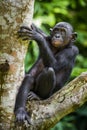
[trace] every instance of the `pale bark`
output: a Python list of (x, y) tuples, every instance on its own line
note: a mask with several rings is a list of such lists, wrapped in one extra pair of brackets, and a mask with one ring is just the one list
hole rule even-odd
[(21, 25), (23, 25), (23, 24), (28, 26), (32, 23), (33, 9), (34, 4), (34, 0), (0, 0), (0, 130), (5, 130), (9, 129), (11, 120), (13, 114), (13, 110), (14, 106), (15, 98), (17, 91), (18, 87), (19, 87), (24, 76), (24, 59), (25, 57), (28, 44), (24, 42), (17, 40), (17, 38), (16, 34)]
[[(69, 83), (59, 91), (54, 94), (53, 96), (46, 100), (42, 101), (36, 101), (28, 102), (27, 105), (27, 110), (30, 112), (32, 120), (32, 126), (28, 126), (26, 122), (25, 122), (24, 126), (20, 127), (20, 130), (50, 130), (55, 124), (59, 122), (61, 118), (70, 113), (74, 111), (81, 106), (87, 101), (87, 72), (86, 72), (84, 73), (83, 73), (78, 77)], [(19, 130), (19, 125), (18, 127), (17, 125), (15, 130)]]

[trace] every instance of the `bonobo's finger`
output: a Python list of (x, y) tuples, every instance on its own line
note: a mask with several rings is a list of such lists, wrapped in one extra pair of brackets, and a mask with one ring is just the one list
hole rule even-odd
[(31, 28), (36, 31), (37, 29), (37, 28), (32, 22)]
[[(33, 40), (33, 38), (31, 37), (21, 37), (21, 38), (23, 41), (28, 40)], [(20, 38), (19, 36), (18, 38)]]
[(28, 40), (33, 40), (30, 38), (22, 38), (23, 41)]
[(31, 28), (37, 32), (41, 34), (45, 37), (47, 36), (42, 30), (38, 28), (32, 23)]
[(33, 94), (29, 93), (28, 96), (29, 97)]
[(32, 94), (31, 90), (28, 95), (28, 96)]
[(33, 96), (33, 93), (31, 92), (29, 92), (28, 97)]
[(34, 97), (30, 97), (29, 99), (30, 101), (34, 100)]
[(28, 97), (30, 100), (33, 96), (34, 95), (29, 95)]
[(21, 26), (20, 28), (21, 30), (24, 29), (31, 31), (32, 29), (26, 26)]
[(28, 100), (31, 100), (29, 101), (34, 100), (40, 100), (40, 99), (37, 95), (32, 92), (31, 91), (28, 95)]
[(31, 28), (37, 32), (41, 34), (42, 33), (44, 32), (42, 30), (38, 28), (32, 23)]
[(26, 40), (32, 40), (33, 39), (32, 34), (26, 34), (20, 33), (22, 34), (18, 34), (18, 38), (21, 38), (23, 41), (23, 39)]
[(30, 118), (28, 116), (26, 112), (25, 113), (19, 114), (17, 114), (16, 119), (16, 121), (14, 122), (22, 123), (26, 120), (30, 121), (29, 120)]
[(17, 38), (26, 39), (24, 38), (29, 39), (33, 40), (33, 34), (20, 33), (17, 35)]
[(33, 125), (33, 124), (29, 116), (26, 114), (26, 119), (28, 123), (29, 124)]
[(15, 121), (15, 123), (18, 123), (18, 118), (16, 118)]
[(24, 41), (25, 40), (33, 40), (33, 38), (31, 37), (25, 37), (21, 39)]
[(18, 33), (28, 33), (32, 31), (27, 30), (23, 29), (25, 30), (18, 30), (17, 34)]
[(31, 33), (19, 33), (18, 36), (21, 37), (32, 37), (33, 34)]
[(27, 30), (23, 29), (25, 30), (18, 30), (18, 32), (16, 33), (21, 34), (21, 33), (28, 34), (28, 33), (31, 34), (32, 32), (32, 30)]
[(34, 95), (33, 96), (31, 92), (28, 96), (28, 100), (30, 100), (30, 101), (34, 99), (35, 98)]

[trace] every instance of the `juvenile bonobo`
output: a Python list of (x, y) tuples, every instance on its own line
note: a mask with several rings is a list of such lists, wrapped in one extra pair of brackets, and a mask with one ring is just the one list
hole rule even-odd
[(76, 56), (78, 53), (78, 48), (74, 45), (73, 44), (75, 41), (77, 36), (77, 32), (73, 32), (73, 28), (69, 23), (65, 22), (60, 22), (56, 24), (53, 29), (49, 30), (51, 31), (50, 36), (48, 36), (34, 25), (32, 24), (30, 28), (28, 27), (22, 26), (18, 32), (19, 37), (20, 37), (24, 40), (28, 39), (31, 40), (35, 40), (37, 43), (39, 48), (40, 54), (38, 59), (31, 69), (29, 71), (25, 76), (21, 85), (18, 92), (16, 99), (15, 107), (14, 111), (15, 113), (16, 119), (18, 122), (22, 122), (27, 119), (28, 123), (31, 123), (30, 116), (27, 114), (25, 106), (26, 106), (26, 102), (27, 98), (30, 100), (36, 99), (34, 100), (46, 99), (51, 96), (54, 92), (58, 91), (60, 88), (64, 86), (64, 85), (68, 80), (70, 76), (72, 70), (74, 66)]

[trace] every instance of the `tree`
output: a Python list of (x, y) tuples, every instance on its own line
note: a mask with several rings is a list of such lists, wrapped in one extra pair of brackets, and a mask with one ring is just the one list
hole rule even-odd
[(10, 124), (12, 115), (13, 114), (13, 110), (15, 99), (16, 94), (17, 90), (20, 85), (24, 75), (24, 59), (25, 57), (28, 44), (24, 43), (23, 42), (18, 40), (16, 34), (21, 24), (28, 25), (28, 26), (32, 23), (33, 9), (34, 4), (34, 0), (21, 0), (23, 1), (17, 0), (0, 0), (0, 106), (1, 104), (0, 111), (0, 129), (5, 130), (9, 129)]
[(31, 24), (32, 20), (33, 10), (34, 0), (22, 0), (22, 2), (18, 0), (12, 0), (4, 1), (6, 0), (1, 0), (0, 5), (1, 20), (0, 29), (2, 33), (0, 36), (0, 42), (1, 40), (0, 47), (1, 50), (0, 55), (0, 93), (0, 100), (1, 106), (0, 111), (1, 109), (0, 120), (1, 130), (12, 130), (10, 129), (19, 130), (19, 129), (23, 130), (27, 129), (32, 130), (45, 130), (49, 129), (53, 126), (64, 116), (72, 112), (77, 108), (81, 106), (83, 103), (87, 101), (87, 73), (84, 73), (80, 76), (74, 80), (65, 87), (56, 93), (51, 97), (48, 99), (44, 101), (37, 101), (27, 102), (27, 110), (30, 112), (32, 120), (32, 125), (31, 126), (26, 123), (20, 126), (18, 123), (15, 127), (14, 120), (13, 110), (15, 99), (15, 98), (18, 88), (20, 85), (24, 75), (24, 57), (25, 57), (28, 44), (17, 39), (16, 33), (20, 25), (23, 24), (28, 26)]
[(70, 113), (74, 111), (82, 105), (87, 101), (87, 72), (83, 73), (78, 77), (69, 83), (59, 91), (54, 94), (53, 96), (48, 99), (44, 101), (39, 101), (39, 102), (34, 101), (30, 104), (29, 102), (27, 107), (28, 111), (30, 106), (30, 110), (32, 114), (32, 123), (34, 124), (34, 128), (32, 125), (32, 130), (40, 130), (38, 129), (43, 130), (47, 130), (51, 128), (58, 122), (59, 122), (61, 118)]

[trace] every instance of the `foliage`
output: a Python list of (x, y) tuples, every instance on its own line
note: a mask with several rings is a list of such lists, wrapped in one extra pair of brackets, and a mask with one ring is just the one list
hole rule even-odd
[[(87, 51), (86, 53), (87, 47), (87, 1), (85, 0), (47, 0), (36, 0), (35, 4), (34, 19), (34, 24), (39, 27), (43, 29), (48, 35), (49, 33), (49, 29), (53, 27), (57, 22), (64, 21), (71, 23), (75, 29), (78, 34), (78, 36), (76, 44), (78, 46), (79, 50), (79, 55), (78, 55), (76, 60), (76, 64), (73, 70), (71, 79), (72, 79), (77, 76), (81, 73), (85, 71), (87, 71)], [(86, 126), (87, 120), (87, 105), (84, 105), (83, 107), (76, 112), (67, 116), (60, 121), (52, 130), (86, 130), (87, 128), (87, 124)], [(27, 55), (25, 60), (26, 72), (35, 61), (38, 55), (38, 48), (36, 44), (34, 42), (32, 45), (32, 42), (29, 46)]]
[[(86, 12), (87, 8), (87, 4), (85, 0), (67, 0), (62, 0), (64, 1), (58, 0), (49, 0), (47, 1), (39, 0), (35, 2), (35, 6), (34, 19), (34, 23), (38, 26), (42, 28), (47, 34), (49, 33), (49, 29), (54, 26), (57, 22), (64, 21), (70, 22), (78, 33), (78, 37), (76, 45), (79, 47), (80, 54), (77, 58), (76, 65), (77, 66), (79, 67), (76, 67), (72, 74), (72, 76), (75, 75), (77, 76), (77, 73), (80, 74), (80, 72), (85, 71), (87, 71), (87, 52), (86, 54), (87, 46), (87, 32), (86, 34), (87, 28), (87, 21), (86, 17), (87, 13)], [(32, 63), (31, 60), (34, 59), (32, 55), (32, 58), (31, 58), (27, 56), (27, 59), (28, 63)], [(78, 68), (79, 72), (76, 73), (76, 68)], [(38, 50), (36, 48), (35, 46), (34, 52)], [(50, 5), (49, 3), (50, 1)], [(30, 52), (31, 54), (31, 51)]]
[(25, 60), (25, 71), (28, 72), (28, 71), (31, 67), (32, 65), (36, 60), (38, 56), (39, 51), (38, 47), (35, 42), (30, 41), (27, 52)]
[(86, 104), (82, 106), (82, 107), (72, 114), (70, 114), (65, 117), (53, 128), (50, 130), (86, 130), (87, 128), (87, 102)]

